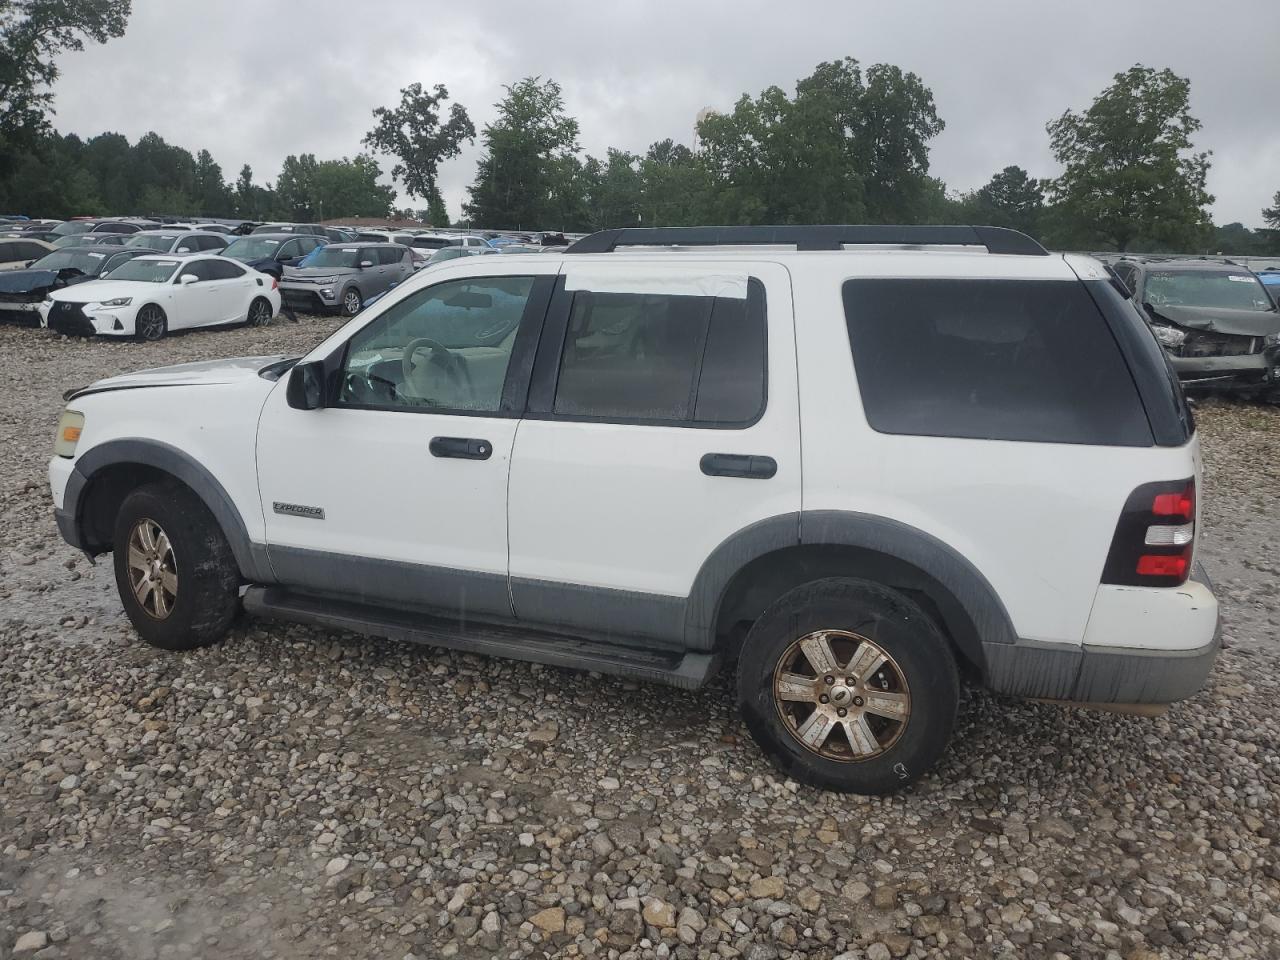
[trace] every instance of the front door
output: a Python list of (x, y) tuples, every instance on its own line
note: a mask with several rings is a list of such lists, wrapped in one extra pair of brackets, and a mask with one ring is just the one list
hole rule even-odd
[(682, 639), (686, 602), (700, 567), (720, 543), (759, 520), (800, 511), (800, 446), (791, 291), (787, 270), (778, 264), (686, 263), (656, 255), (651, 262), (566, 261), (547, 321), (530, 391), (529, 408), (515, 442), (509, 498), (511, 590), (516, 616), (523, 620), (673, 641)]
[(322, 410), (289, 408), (283, 379), (264, 407), (258, 438), (259, 483), (271, 564), (280, 582), (309, 590), (387, 604), (486, 616), (508, 616), (506, 494), (512, 445), (527, 389), (528, 370), (552, 285), (556, 264), (522, 264), (519, 276), (469, 276), (461, 269), (441, 271), (438, 282), (397, 297), (344, 342), (327, 348), (330, 393)]

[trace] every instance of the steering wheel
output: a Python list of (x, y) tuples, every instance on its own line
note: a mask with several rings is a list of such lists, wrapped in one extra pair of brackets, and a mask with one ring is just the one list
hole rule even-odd
[[(413, 359), (417, 352), (425, 348), (431, 350), (430, 362), (438, 366), (456, 385), (465, 390), (468, 397), (474, 399), (473, 389), (465, 360), (438, 342), (430, 338), (419, 338), (409, 341), (401, 356), (403, 385), (408, 386), (413, 384), (412, 374), (416, 366)], [(429, 399), (424, 396), (419, 399)]]

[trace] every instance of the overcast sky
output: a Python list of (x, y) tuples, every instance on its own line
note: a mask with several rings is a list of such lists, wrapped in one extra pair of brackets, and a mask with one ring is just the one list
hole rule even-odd
[[(444, 83), (480, 129), (491, 118), (503, 84), (531, 74), (560, 81), (569, 112), (579, 119), (584, 151), (602, 155), (607, 145), (638, 151), (666, 136), (689, 144), (700, 108), (728, 109), (741, 94), (776, 84), (789, 91), (820, 62), (850, 55), (866, 65), (885, 61), (917, 73), (932, 90), (946, 129), (932, 144), (931, 168), (953, 190), (975, 189), (1006, 164), (1019, 164), (1038, 177), (1055, 174), (1044, 125), (1067, 109), (1084, 109), (1116, 73), (1137, 62), (1174, 71), (1192, 80), (1192, 111), (1203, 123), (1196, 147), (1213, 151), (1209, 183), (1215, 221), (1261, 225), (1260, 210), (1280, 187), (1280, 128), (1274, 108), (1280, 88), (1280, 22), (1273, 0), (1239, 0), (1225, 7), (1200, 0), (1042, 2), (1035, 0), (896, 0), (892, 3), (808, 0), (627, 0), (487, 0), (467, 4), (403, 0), (205, 0), (133, 0), (133, 16), (124, 38), (63, 58), (54, 121), (59, 130), (87, 136), (113, 130), (135, 139), (149, 129), (192, 151), (208, 147), (230, 181), (247, 161), (259, 182), (274, 179), (286, 154), (310, 152), (322, 158), (356, 154), (375, 107), (397, 103), (399, 89), (413, 82)], [(451, 216), (457, 217), (479, 153), (478, 143), (442, 167), (440, 182)]]

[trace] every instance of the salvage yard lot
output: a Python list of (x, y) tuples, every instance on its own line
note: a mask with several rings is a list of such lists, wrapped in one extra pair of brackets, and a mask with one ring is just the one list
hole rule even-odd
[(968, 693), (953, 746), (933, 774), (905, 794), (879, 799), (821, 793), (780, 779), (744, 733), (726, 680), (694, 693), (291, 626), (241, 621), (224, 645), (179, 656), (149, 649), (135, 639), (118, 602), (108, 563), (92, 566), (57, 537), (44, 473), (63, 389), (129, 369), (233, 355), (302, 352), (339, 324), (305, 316), (299, 325), (193, 333), (150, 344), (69, 341), (31, 330), (0, 327), (0, 959), (23, 937), (57, 957), (356, 957), (627, 956), (864, 957), (1275, 957), (1280, 937), (1280, 555), (1280, 408), (1211, 402), (1197, 406), (1206, 467), (1204, 559), (1218, 590), (1227, 645), (1206, 691), (1155, 720), (1071, 711)]

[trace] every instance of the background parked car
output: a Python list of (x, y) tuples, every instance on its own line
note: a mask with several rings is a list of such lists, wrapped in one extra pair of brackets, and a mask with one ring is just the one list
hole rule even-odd
[(5, 271), (24, 268), (53, 250), (52, 244), (32, 239), (0, 239), (0, 271)]
[(340, 242), (350, 236), (349, 232), (337, 228), (316, 224), (284, 223), (275, 223), (273, 224), (264, 224), (254, 229), (250, 235), (269, 233), (280, 233), (305, 234), (323, 237), (332, 242)]
[(359, 312), (366, 300), (382, 293), (413, 275), (414, 269), (409, 249), (397, 244), (331, 244), (313, 252), (295, 268), (286, 268), (280, 284), (281, 294), (293, 308), (309, 312), (340, 312), (351, 317)]
[(1130, 291), (1186, 388), (1256, 394), (1275, 390), (1280, 384), (1280, 311), (1256, 274), (1233, 263), (1207, 260), (1122, 257), (1112, 265), (1117, 275)]
[(254, 325), (266, 324), (279, 309), (280, 297), (273, 279), (227, 258), (197, 254), (170, 256), (147, 254), (136, 257), (112, 271), (110, 277), (52, 292), (45, 322), (50, 329), (72, 336), (109, 335), (156, 341), (172, 330), (244, 322)]
[(257, 270), (280, 279), (285, 267), (297, 266), (303, 258), (318, 248), (327, 245), (329, 241), (319, 236), (284, 233), (277, 234), (261, 233), (235, 239), (222, 251), (222, 255), (240, 261)]
[(110, 271), (146, 251), (99, 245), (55, 250), (31, 264), (27, 269), (0, 272), (0, 320), (34, 323), (42, 323), (42, 317), (47, 308), (47, 297), (52, 291), (105, 276)]
[(57, 237), (50, 242), (55, 249), (60, 249), (79, 246), (102, 245), (123, 246), (133, 234), (105, 233), (82, 233)]
[(162, 253), (189, 253), (221, 251), (227, 246), (230, 238), (224, 235), (198, 230), (176, 230), (163, 229), (137, 232), (127, 240), (126, 247), (145, 248)]
[(85, 233), (115, 233), (130, 234), (145, 229), (152, 229), (161, 225), (152, 221), (116, 219), (79, 219), (66, 221), (51, 230), (52, 235), (61, 236)]

